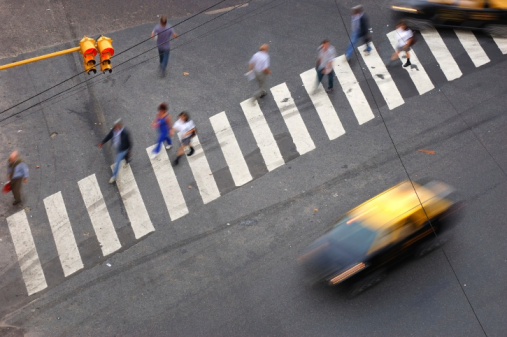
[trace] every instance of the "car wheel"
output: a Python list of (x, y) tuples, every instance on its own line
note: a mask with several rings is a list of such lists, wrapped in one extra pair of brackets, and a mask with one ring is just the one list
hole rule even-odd
[(494, 36), (496, 36), (507, 37), (507, 25), (489, 25), (486, 27), (486, 31), (490, 34)]
[(349, 297), (352, 298), (357, 296), (361, 293), (383, 281), (387, 277), (387, 273), (385, 269), (381, 269), (365, 277), (361, 280), (357, 281), (356, 283), (352, 285), (350, 290)]
[(406, 18), (405, 21), (408, 27), (413, 30), (422, 30), (429, 29), (434, 27), (431, 21), (427, 20), (410, 18)]

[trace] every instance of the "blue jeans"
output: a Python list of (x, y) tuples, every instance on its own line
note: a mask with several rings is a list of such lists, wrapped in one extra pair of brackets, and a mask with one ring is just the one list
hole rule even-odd
[[(333, 88), (334, 82), (334, 78), (335, 74), (333, 69), (328, 75), (328, 88)], [(318, 82), (319, 84), (322, 80), (325, 74), (322, 73), (322, 70), (324, 69), (320, 69), (316, 68), (318, 80)]]
[(167, 145), (172, 145), (172, 143), (171, 139), (168, 135), (168, 133), (160, 133), (159, 137), (157, 141), (157, 145), (155, 149), (154, 148), (153, 153), (158, 154), (164, 141), (166, 141)]
[(128, 152), (128, 150), (124, 150), (126, 151), (118, 152), (116, 156), (115, 165), (113, 173), (112, 178), (116, 178), (118, 173), (121, 161), (124, 159)]
[[(351, 36), (351, 41), (346, 51), (346, 57), (348, 61), (350, 59), (355, 48), (355, 46), (358, 42), (360, 38), (359, 37), (357, 32), (353, 32)], [(365, 51), (369, 52), (371, 51), (371, 47), (369, 42), (366, 42), (366, 47)], [(363, 37), (366, 39), (366, 36)]]
[(162, 71), (165, 71), (166, 68), (168, 63), (170, 54), (170, 50), (163, 50), (159, 49), (160, 68), (161, 68)]

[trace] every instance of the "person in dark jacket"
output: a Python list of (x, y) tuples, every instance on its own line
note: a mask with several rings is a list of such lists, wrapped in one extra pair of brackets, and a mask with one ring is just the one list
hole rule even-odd
[(129, 132), (125, 128), (120, 118), (114, 124), (112, 129), (106, 136), (97, 146), (100, 149), (103, 145), (105, 143), (112, 139), (113, 145), (117, 153), (112, 177), (109, 181), (111, 184), (115, 182), (119, 170), (120, 162), (124, 159), (128, 162), (126, 157), (129, 152), (131, 148), (131, 144)]
[(371, 35), (369, 29), (369, 21), (363, 8), (360, 4), (352, 8), (352, 19), (351, 28), (350, 43), (346, 51), (346, 59), (350, 60), (355, 47), (358, 42), (363, 39), (366, 44), (366, 47), (364, 51), (365, 55), (369, 55), (371, 48), (370, 43), (371, 39)]

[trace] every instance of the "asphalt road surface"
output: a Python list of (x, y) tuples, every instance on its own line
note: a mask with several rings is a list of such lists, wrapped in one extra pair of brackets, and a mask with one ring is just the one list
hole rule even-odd
[[(350, 1), (257, 0), (242, 6), (240, 1), (226, 1), (198, 15), (217, 1), (171, 3), (162, 10), (163, 2), (110, 2), (86, 12), (84, 4), (64, 1), (30, 6), (6, 1), (1, 15), (8, 19), (26, 17), (9, 26), (17, 40), (2, 40), (2, 64), (75, 46), (82, 35), (111, 37), (116, 51), (112, 74), (83, 75), (81, 56), (77, 53), (1, 71), (0, 83), (0, 154), (5, 161), (10, 151), (18, 149), (30, 168), (30, 180), (24, 187), (23, 207), (13, 207), (11, 194), (2, 195), (0, 209), (0, 334), (11, 336), (506, 336), (507, 262), (506, 226), (507, 174), (507, 85), (507, 40), (478, 33), (440, 29), (424, 32), (413, 49), (412, 67), (402, 68), (402, 59), (389, 64), (393, 23), (386, 2), (363, 1), (373, 29), (374, 52), (365, 57), (360, 46), (349, 64), (342, 59), (350, 33)], [(310, 287), (304, 283), (296, 261), (299, 253), (347, 210), (406, 179), (439, 179), (457, 188), (466, 204), (466, 212), (451, 241), (425, 257), (409, 261), (390, 272), (386, 280), (352, 300), (336, 288)], [(196, 153), (172, 168), (175, 147), (152, 159), (148, 156), (157, 134), (150, 127), (159, 103), (169, 102), (172, 117), (186, 109), (197, 125)], [(109, 145), (97, 150), (96, 146), (120, 116), (134, 139), (133, 162), (121, 170), (118, 184), (108, 184), (114, 154)], [(270, 43), (271, 67), (268, 96), (253, 105), (249, 99), (255, 87), (244, 78), (249, 59), (262, 43)], [(158, 57), (154, 41), (148, 39), (159, 14), (168, 12), (179, 38), (173, 40), (167, 78), (157, 77)], [(328, 37), (337, 50), (335, 87), (332, 94), (314, 86), (316, 49), (322, 39)], [(40, 16), (51, 15), (45, 34)]]

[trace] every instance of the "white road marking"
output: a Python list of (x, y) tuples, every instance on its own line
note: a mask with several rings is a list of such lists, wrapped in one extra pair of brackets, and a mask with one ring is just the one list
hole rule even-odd
[(58, 253), (59, 257), (65, 277), (70, 275), (84, 267), (73, 232), (61, 192), (57, 192), (43, 200)]
[[(188, 208), (177, 180), (172, 166), (166, 151), (161, 150), (156, 158), (150, 160), (167, 208), (171, 219), (173, 221), (188, 214)], [(156, 145), (154, 145), (147, 148), (146, 149), (148, 155), (150, 156)]]
[[(155, 230), (145, 206), (130, 165), (122, 168), (117, 177), (116, 184), (118, 188), (124, 205), (131, 224), (132, 229), (135, 235), (135, 238), (138, 239)], [(114, 169), (114, 164), (110, 166), (113, 171)]]
[(225, 111), (224, 111), (209, 118), (215, 133), (234, 181), (236, 186), (241, 186), (252, 180), (252, 177), (248, 167), (227, 117)]
[(25, 211), (23, 210), (8, 217), (7, 220), (11, 236), (18, 259), (23, 277), (27, 290), (29, 296), (46, 288), (47, 284), (37, 252)]
[(206, 204), (220, 197), (220, 193), (206, 157), (197, 135), (192, 139), (191, 144), (195, 151), (192, 156), (187, 156), (188, 161), (204, 204)]
[[(396, 85), (381, 58), (377, 52), (375, 46), (371, 43), (372, 50), (368, 56), (366, 56), (362, 53), (360, 53), (365, 63), (377, 85), (389, 108), (391, 110), (405, 103)], [(363, 50), (367, 46), (362, 44), (358, 49)]]
[(503, 54), (507, 54), (507, 37), (492, 36), (492, 37), (500, 50), (502, 53)]
[(334, 70), (342, 88), (347, 98), (358, 121), (359, 125), (361, 125), (374, 118), (374, 115), (358, 82), (349, 64), (346, 60), (346, 55), (341, 55), (334, 60), (333, 64)]
[(282, 115), (296, 147), (297, 151), (302, 155), (316, 148), (315, 145), (308, 131), (286, 84), (283, 83), (271, 88), (274, 99)]
[(320, 118), (326, 132), (330, 140), (335, 139), (346, 133), (343, 126), (330, 100), (321, 83), (317, 83), (317, 75), (315, 69), (310, 69), (300, 74), (304, 86)]
[(80, 190), (87, 210), (96, 235), (101, 247), (104, 257), (116, 251), (121, 248), (121, 246), (113, 224), (109, 214), (95, 174), (93, 174), (77, 182)]
[[(410, 59), (413, 66), (403, 67), (407, 71), (419, 93), (421, 95), (435, 88), (428, 75), (425, 70), (422, 64), (419, 60), (414, 50), (412, 48), (410, 51)], [(398, 38), (396, 31), (390, 31), (387, 35), (394, 49), (396, 50)], [(403, 52), (399, 52), (399, 58), (403, 63), (407, 62), (402, 57), (406, 54)]]
[(210, 15), (222, 13), (230, 11), (234, 9), (243, 8), (249, 5), (246, 2), (245, 4), (234, 6), (232, 6), (215, 10), (208, 11), (204, 13)]
[(462, 72), (449, 51), (440, 35), (434, 28), (430, 29), (421, 30), (420, 32), (429, 48), (433, 54), (441, 69), (448, 81), (451, 81), (458, 78), (462, 76)]
[(284, 165), (284, 161), (277, 144), (264, 116), (256, 100), (249, 99), (240, 103), (240, 104), (248, 122), (251, 130), (255, 138), (266, 165), (268, 170), (271, 171), (280, 166)]
[(479, 67), (491, 61), (481, 46), (473, 32), (469, 31), (465, 31), (457, 29), (454, 29), (455, 32), (462, 45), (476, 67)]

